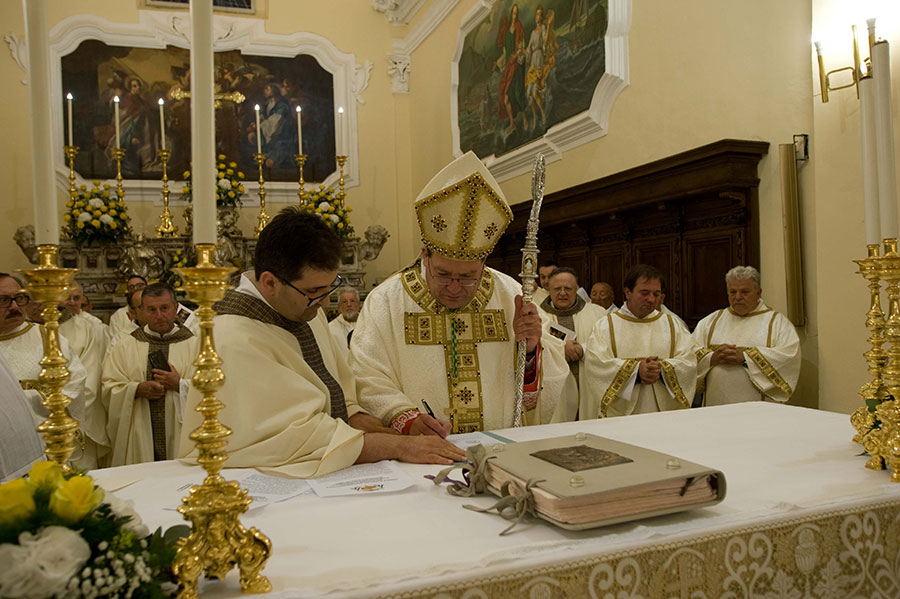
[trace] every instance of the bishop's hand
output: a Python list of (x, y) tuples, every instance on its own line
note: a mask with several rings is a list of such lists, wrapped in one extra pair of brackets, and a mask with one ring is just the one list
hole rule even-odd
[(523, 305), (523, 299), (521, 295), (515, 296), (515, 312), (513, 320), (513, 329), (516, 341), (525, 340), (527, 353), (531, 354), (535, 351), (540, 340), (542, 332), (541, 321), (537, 307), (533, 302)]

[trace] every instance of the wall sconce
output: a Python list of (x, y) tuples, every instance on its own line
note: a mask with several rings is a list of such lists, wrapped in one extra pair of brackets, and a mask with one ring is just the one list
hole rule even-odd
[[(825, 68), (821, 42), (814, 41), (818, 63), (821, 98), (823, 103), (827, 103), (829, 99), (829, 92), (852, 87), (856, 88), (857, 99), (859, 96), (858, 81), (864, 75), (861, 71), (861, 63), (856, 24), (852, 25), (853, 39), (853, 65), (832, 70), (826, 72)], [(852, 82), (842, 85), (832, 85), (830, 79), (831, 75), (849, 70), (851, 74)], [(870, 55), (871, 57), (871, 46), (874, 42), (874, 27), (875, 19), (869, 19), (867, 22), (869, 34)]]

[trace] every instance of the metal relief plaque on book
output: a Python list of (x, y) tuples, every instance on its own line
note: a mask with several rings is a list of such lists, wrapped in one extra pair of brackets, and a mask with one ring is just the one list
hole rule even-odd
[(599, 449), (582, 444), (582, 445), (573, 446), (542, 450), (531, 453), (532, 456), (573, 472), (600, 468), (633, 462), (633, 460), (613, 452)]

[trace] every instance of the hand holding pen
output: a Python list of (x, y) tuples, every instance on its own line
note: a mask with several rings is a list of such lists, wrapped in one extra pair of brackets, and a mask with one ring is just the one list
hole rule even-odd
[(408, 435), (435, 435), (444, 438), (452, 431), (452, 424), (447, 421), (438, 419), (426, 401), (423, 398), (422, 403), (427, 413), (422, 413), (415, 419), (410, 427)]

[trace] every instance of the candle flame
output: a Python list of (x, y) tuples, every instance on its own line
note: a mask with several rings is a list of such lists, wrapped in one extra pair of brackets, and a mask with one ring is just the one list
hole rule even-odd
[(113, 98), (114, 102), (119, 103), (120, 101), (119, 96), (117, 95)]
[(299, 113), (301, 112), (301, 107), (299, 106), (296, 107), (296, 112)]
[(161, 98), (158, 99), (158, 104), (161, 106), (165, 105), (164, 104), (164, 100)]
[(258, 112), (260, 109), (260, 107), (257, 103), (254, 108), (254, 110)]
[(343, 107), (339, 107), (338, 112), (341, 114), (343, 114), (344, 110)]
[(67, 93), (66, 98), (69, 100), (73, 100), (73, 95), (71, 93)]

